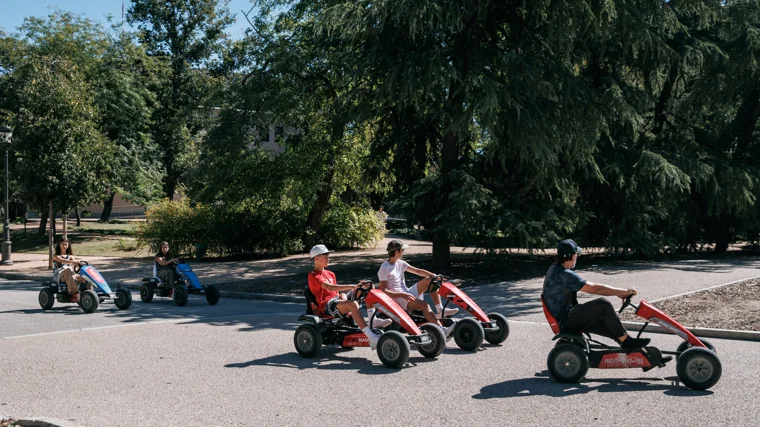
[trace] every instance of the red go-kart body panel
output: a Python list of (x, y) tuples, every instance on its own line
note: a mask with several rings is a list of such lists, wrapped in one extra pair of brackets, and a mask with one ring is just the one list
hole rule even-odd
[(349, 334), (345, 336), (341, 345), (344, 347), (369, 347), (369, 340), (367, 336), (362, 332), (357, 332), (359, 333)]
[(460, 289), (451, 283), (449, 282), (443, 282), (440, 287), (438, 293), (466, 311), (472, 315), (478, 320), (482, 322), (491, 322), (488, 317), (473, 300)]
[(642, 299), (635, 314), (652, 323), (656, 324), (674, 333), (687, 341), (693, 346), (702, 347), (706, 347), (701, 341), (688, 330), (675, 320), (654, 306)]
[(602, 356), (599, 362), (599, 365), (595, 368), (606, 369), (631, 368), (643, 368), (650, 367), (651, 365), (647, 357), (641, 352), (635, 352), (628, 354), (621, 352), (609, 353)]
[(555, 335), (560, 333), (560, 328), (556, 319), (549, 311), (544, 300), (543, 296), (541, 296), (541, 299), (543, 311), (552, 331)]
[(406, 311), (384, 292), (378, 289), (371, 289), (365, 299), (365, 303), (370, 303), (374, 305), (376, 309), (386, 315), (401, 326), (411, 335), (421, 335), (422, 333)]

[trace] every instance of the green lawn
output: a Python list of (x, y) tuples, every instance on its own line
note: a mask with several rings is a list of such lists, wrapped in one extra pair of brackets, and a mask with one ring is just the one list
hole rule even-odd
[[(96, 229), (90, 229), (84, 234), (70, 234), (69, 236), (75, 256), (107, 256), (133, 258), (148, 257), (152, 254), (148, 247), (138, 247), (135, 239), (127, 236), (121, 237), (112, 234), (98, 233), (91, 231)], [(13, 252), (24, 253), (33, 253), (44, 254), (48, 253), (48, 239), (46, 235), (40, 236), (35, 232), (13, 231), (12, 236)], [(56, 242), (61, 237), (56, 236)]]

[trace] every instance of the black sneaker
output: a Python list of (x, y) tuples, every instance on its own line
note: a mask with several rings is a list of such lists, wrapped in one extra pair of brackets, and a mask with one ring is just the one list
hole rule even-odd
[(622, 342), (621, 346), (625, 349), (637, 349), (645, 347), (652, 341), (648, 338), (630, 338), (629, 338)]

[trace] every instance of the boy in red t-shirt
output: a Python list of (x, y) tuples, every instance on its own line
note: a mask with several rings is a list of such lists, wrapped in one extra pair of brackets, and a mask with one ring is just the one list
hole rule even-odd
[[(310, 250), (310, 255), (314, 262), (314, 270), (308, 275), (308, 282), (309, 288), (316, 298), (318, 306), (318, 312), (335, 317), (350, 313), (356, 323), (369, 339), (370, 347), (374, 350), (381, 335), (374, 333), (366, 323), (359, 310), (359, 303), (352, 300), (353, 290), (362, 285), (338, 285), (335, 274), (331, 271), (325, 269), (329, 264), (329, 251), (325, 245), (316, 245)], [(391, 323), (390, 319), (374, 319), (373, 326), (381, 328)], [(368, 304), (367, 310), (371, 319), (374, 308)], [(351, 291), (346, 294), (338, 294), (342, 291)]]

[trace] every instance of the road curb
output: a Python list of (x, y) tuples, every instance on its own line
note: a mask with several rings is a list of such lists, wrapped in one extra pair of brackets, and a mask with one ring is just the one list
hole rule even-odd
[[(292, 303), (306, 303), (305, 297), (301, 296), (284, 295), (263, 293), (257, 293), (241, 292), (220, 290), (220, 296), (223, 298), (250, 300), (261, 300)], [(0, 272), (0, 278), (11, 280), (47, 281), (51, 278), (47, 276), (18, 273)], [(140, 292), (139, 291), (142, 285), (139, 283), (124, 283), (112, 285), (112, 290), (119, 287)], [(222, 283), (210, 283), (208, 284), (218, 285)], [(231, 282), (222, 282), (228, 284)]]
[[(707, 328), (686, 328), (698, 337), (736, 340), (760, 342), (760, 332), (752, 331), (731, 330)], [(654, 324), (648, 324), (645, 330), (646, 332), (661, 333), (674, 335), (675, 334), (671, 331)], [(636, 322), (623, 321), (622, 324), (627, 330), (634, 331), (640, 330), (644, 324)]]
[(42, 417), (32, 417), (30, 418), (26, 418), (15, 421), (14, 426), (31, 427), (82, 427), (77, 424), (75, 424), (69, 421), (54, 418)]

